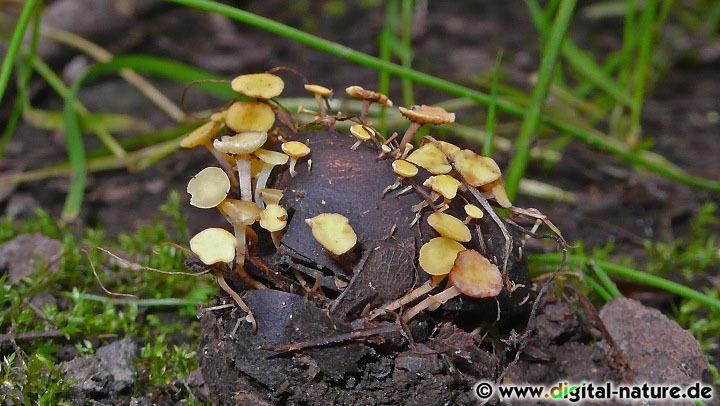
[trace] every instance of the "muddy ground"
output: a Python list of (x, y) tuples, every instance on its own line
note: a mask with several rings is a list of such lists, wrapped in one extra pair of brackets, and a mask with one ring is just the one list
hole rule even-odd
[[(411, 351), (401, 333), (394, 331), (379, 342), (368, 340), (326, 348), (327, 353), (355, 354), (336, 366), (321, 349), (269, 358), (256, 350), (264, 331), (252, 337), (246, 322), (238, 329), (238, 315), (229, 309), (205, 314), (200, 349), (202, 370), (213, 400), (223, 403), (251, 404), (284, 402), (318, 404), (329, 399), (337, 403), (390, 404), (427, 401), (433, 404), (475, 402), (472, 392), (475, 381), (494, 380), (514, 357), (513, 344), (500, 342), (509, 332), (495, 332), (482, 342), (451, 325), (426, 332), (419, 351)], [(339, 89), (352, 84), (375, 88), (377, 73), (256, 29), (220, 17), (151, 0), (141, 1), (121, 12), (108, 7), (112, 24), (74, 23), (66, 15), (88, 15), (82, 0), (50, 2), (45, 23), (76, 31), (116, 53), (147, 53), (175, 59), (230, 77), (242, 72), (261, 71), (277, 66), (292, 66), (314, 81)], [(718, 200), (718, 195), (678, 184), (638, 170), (584, 144), (573, 143), (565, 149), (560, 162), (550, 168), (533, 162), (527, 175), (576, 193), (575, 202), (561, 203), (521, 196), (515, 205), (540, 209), (562, 230), (567, 241), (581, 241), (589, 249), (614, 242), (616, 253), (630, 256), (643, 263), (643, 239), (668, 240), (688, 234), (690, 216), (705, 202)], [(560, 379), (643, 381), (638, 373), (659, 360), (635, 355), (651, 351), (693, 366), (686, 371), (667, 371), (662, 380), (700, 379), (706, 372), (693, 344), (679, 346), (677, 339), (695, 343), (670, 325), (658, 330), (660, 315), (625, 301), (606, 307), (600, 315), (580, 305), (569, 292), (550, 291), (536, 318), (538, 328), (519, 363), (505, 373), (508, 380), (553, 383)], [(694, 175), (720, 179), (719, 144), (720, 49), (703, 35), (689, 34), (672, 21), (660, 39), (667, 68), (649, 93), (643, 114), (643, 136), (654, 139), (654, 150)], [(493, 66), (497, 50), (504, 50), (504, 80), (522, 89), (530, 89), (529, 77), (538, 66), (537, 36), (521, 3), (455, 1), (429, 2), (427, 15), (416, 22), (414, 42), (416, 69), (471, 86), (475, 75), (486, 74)], [(112, 235), (149, 221), (170, 190), (184, 190), (187, 179), (211, 161), (202, 151), (181, 151), (150, 169), (135, 174), (119, 171), (91, 174), (80, 224), (105, 227)], [(307, 9), (275, 1), (246, 1), (241, 7), (370, 54), (377, 54), (377, 35), (383, 24), (382, 8), (349, 1), (343, 14), (327, 14), (326, 2), (309, 2)], [(80, 96), (90, 110), (135, 113), (159, 128), (172, 123), (122, 80), (109, 79), (89, 84)], [(3, 173), (34, 168), (65, 159), (62, 134), (43, 132), (22, 124), (1, 164)], [(0, 209), (19, 218), (30, 215), (35, 206), (59, 215), (68, 180), (52, 179), (20, 185), (2, 198)], [(591, 20), (582, 17), (582, 6), (570, 31), (579, 44), (601, 54), (620, 47), (621, 19)], [(72, 75), (72, 70), (89, 62), (66, 48), (48, 46), (41, 51), (54, 68)], [(33, 104), (46, 108), (61, 108), (61, 101), (38, 83), (34, 88)], [(192, 233), (218, 220), (188, 208)], [(429, 105), (444, 99), (444, 95), (416, 85), (416, 100)], [(670, 308), (668, 298), (646, 290), (633, 291), (663, 309)], [(181, 87), (159, 80), (155, 83), (174, 101), (180, 101)], [(191, 104), (194, 108), (215, 106), (222, 102), (194, 93)], [(458, 113), (459, 122), (482, 128), (471, 110)], [(295, 297), (286, 297), (298, 307), (285, 311), (316, 312)], [(698, 276), (697, 285), (720, 283), (716, 275)], [(288, 86), (286, 96), (305, 96), (299, 86)], [(248, 302), (267, 300), (260, 293), (248, 292)], [(657, 340), (656, 331), (668, 331), (673, 340)], [(508, 153), (497, 156), (501, 168), (506, 168)], [(628, 323), (628, 313), (646, 322)], [(399, 100), (399, 87), (394, 82), (392, 96)], [(648, 344), (643, 348), (632, 348), (632, 342)], [(632, 334), (649, 339), (627, 339)], [(720, 354), (710, 361), (718, 365)], [(598, 326), (603, 319), (607, 332)], [(501, 123), (512, 119), (501, 115)], [(675, 353), (689, 347), (689, 353)]]

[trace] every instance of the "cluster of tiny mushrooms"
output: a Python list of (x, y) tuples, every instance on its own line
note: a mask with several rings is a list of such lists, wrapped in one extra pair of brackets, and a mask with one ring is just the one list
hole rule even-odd
[[(232, 227), (234, 234), (222, 228), (207, 228), (190, 239), (190, 250), (213, 271), (220, 285), (247, 314), (256, 329), (251, 310), (224, 280), (223, 271), (234, 268), (244, 282), (255, 289), (266, 289), (265, 285), (251, 277), (243, 267), (249, 244), (259, 238), (250, 226), (256, 222), (269, 233), (275, 246), (279, 246), (289, 215), (279, 203), (284, 190), (268, 188), (267, 182), (274, 167), (288, 165), (291, 176), (296, 176), (298, 159), (305, 157), (309, 172), (312, 164), (310, 147), (298, 141), (288, 141), (274, 128), (276, 119), (297, 130), (298, 126), (293, 117), (276, 99), (284, 89), (284, 80), (272, 73), (242, 74), (231, 81), (231, 87), (240, 97), (228, 107), (211, 115), (210, 120), (182, 139), (181, 146), (187, 148), (203, 146), (215, 156), (220, 166), (205, 168), (192, 178), (187, 187), (191, 205), (205, 209), (217, 208)], [(466, 219), (460, 219), (444, 212), (459, 190), (468, 190), (498, 224), (506, 237), (506, 253), (509, 249), (510, 239), (504, 226), (488, 203), (488, 198), (503, 208), (513, 208), (504, 189), (500, 168), (493, 159), (427, 136), (416, 150), (411, 142), (420, 127), (426, 124), (438, 125), (455, 122), (455, 115), (435, 106), (416, 105), (398, 110), (412, 123), (397, 142), (398, 133), (386, 138), (368, 124), (368, 110), (372, 103), (393, 107), (388, 96), (352, 85), (345, 90), (349, 96), (363, 100), (361, 116), (349, 118), (358, 124), (350, 126), (350, 134), (358, 140), (350, 149), (355, 149), (363, 142), (373, 142), (379, 151), (378, 159), (389, 159), (398, 180), (385, 189), (383, 196), (403, 185), (403, 181), (416, 175), (420, 166), (432, 174), (424, 183), (426, 199), (412, 209), (417, 213), (413, 224), (419, 220), (422, 209), (429, 207), (434, 211), (426, 220), (439, 235), (425, 243), (419, 250), (419, 266), (432, 278), (396, 300), (370, 312), (365, 316), (371, 319), (417, 300), (447, 279), (447, 288), (436, 295), (429, 295), (402, 315), (406, 322), (425, 309), (432, 309), (461, 294), (477, 298), (497, 297), (505, 283), (512, 292), (512, 282), (503, 277), (501, 269), (476, 250), (462, 245), (471, 241), (470, 224), (483, 217), (483, 210), (471, 203), (465, 205)], [(305, 220), (316, 240), (336, 259), (357, 245), (357, 237), (347, 218), (340, 213), (323, 213)], [(297, 112), (315, 115), (312, 124), (333, 128), (336, 121), (350, 119), (340, 114), (328, 114), (331, 90), (318, 84), (306, 84), (304, 88), (313, 94), (319, 107), (318, 112), (301, 107)], [(281, 141), (282, 153), (262, 148), (269, 139)], [(409, 186), (397, 193), (397, 197), (413, 188)], [(505, 270), (507, 263), (499, 265)]]

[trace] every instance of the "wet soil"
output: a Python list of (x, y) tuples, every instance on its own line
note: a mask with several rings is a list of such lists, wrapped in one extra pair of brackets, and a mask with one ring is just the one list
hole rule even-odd
[[(452, 325), (421, 320), (409, 326), (416, 343), (410, 347), (405, 334), (382, 323), (389, 331), (347, 342), (274, 355), (261, 347), (287, 344), (320, 336), (298, 336), (283, 322), (290, 314), (306, 318), (316, 334), (334, 335), (350, 331), (301, 297), (290, 293), (246, 291), (245, 298), (257, 311), (259, 334), (252, 335), (241, 311), (225, 310), (204, 313), (200, 348), (201, 370), (213, 401), (222, 404), (302, 403), (375, 404), (474, 404), (473, 384), (480, 380), (495, 380), (514, 358), (516, 342), (506, 342), (510, 331), (494, 332), (484, 339)], [(690, 216), (705, 202), (718, 201), (720, 196), (672, 182), (634, 168), (584, 144), (571, 143), (554, 166), (532, 163), (527, 175), (574, 192), (577, 200), (568, 204), (519, 196), (516, 206), (538, 208), (560, 228), (568, 241), (581, 241), (589, 250), (613, 242), (616, 253), (644, 261), (643, 239), (668, 240), (688, 234)], [(118, 53), (150, 53), (193, 64), (231, 78), (239, 72), (261, 71), (277, 66), (292, 66), (314, 81), (339, 89), (352, 84), (375, 88), (377, 73), (253, 28), (223, 18), (154, 1), (114, 18), (125, 36), (109, 35), (103, 25), (83, 27), (84, 35)], [(415, 69), (475, 87), (476, 77), (492, 69), (497, 49), (504, 49), (503, 76), (516, 87), (530, 89), (530, 76), (537, 67), (537, 37), (524, 7), (504, 3), (455, 1), (429, 4), (428, 12), (415, 26)], [(643, 135), (654, 140), (654, 150), (692, 174), (720, 179), (719, 144), (720, 54), (717, 47), (702, 36), (668, 39), (664, 32), (663, 47), (668, 70), (650, 91), (643, 113)], [(637, 364), (628, 334), (609, 325), (630, 326), (636, 333), (653, 331), (653, 324), (632, 323), (590, 310), (572, 293), (551, 291), (537, 315), (537, 328), (518, 363), (506, 372), (507, 380), (553, 383), (562, 378), (631, 381), (649, 364)], [(112, 235), (150, 221), (171, 190), (184, 190), (187, 179), (211, 161), (202, 151), (181, 151), (140, 174), (116, 171), (91, 174), (79, 226), (103, 226)], [(383, 24), (382, 8), (347, 2), (345, 13), (328, 14), (325, 2), (310, 2), (307, 10), (273, 1), (247, 1), (241, 7), (368, 53), (377, 54), (376, 36)], [(0, 164), (2, 173), (41, 167), (65, 159), (63, 135), (41, 131), (23, 124), (9, 145), (7, 156)], [(133, 113), (159, 128), (172, 123), (134, 90), (120, 80), (108, 79), (89, 84), (80, 96), (90, 110)], [(0, 193), (0, 209), (17, 219), (31, 215), (36, 206), (58, 215), (69, 183), (61, 178), (28, 183)], [(600, 54), (620, 47), (621, 20), (589, 20), (580, 16), (571, 29), (576, 42)], [(53, 66), (72, 77), (74, 67), (89, 61), (60, 46), (42, 51)], [(33, 86), (33, 105), (59, 109), (63, 105), (47, 87)], [(660, 333), (633, 340), (648, 351), (674, 345)], [(187, 208), (192, 232), (218, 222), (201, 211)], [(416, 100), (427, 105), (444, 99), (443, 95), (417, 85)], [(223, 103), (195, 92), (191, 100), (191, 108), (214, 107)], [(154, 81), (171, 100), (179, 101), (182, 88), (163, 81)], [(704, 376), (697, 352), (677, 361), (693, 359), (693, 380)], [(479, 127), (475, 111), (458, 113), (458, 121)], [(622, 302), (621, 312), (648, 312), (635, 304)], [(57, 16), (49, 22), (72, 29), (67, 18)], [(305, 96), (300, 86), (289, 86), (287, 96)], [(287, 307), (260, 306), (278, 300), (280, 295)], [(653, 303), (668, 308), (668, 298), (651, 298)], [(506, 168), (508, 154), (497, 155), (501, 168)], [(549, 246), (530, 243), (528, 250), (546, 250)], [(667, 327), (673, 338), (683, 332)], [(399, 95), (399, 85), (394, 82), (392, 95)], [(517, 324), (516, 333), (523, 333), (525, 325)], [(637, 297), (648, 298), (648, 292), (640, 290)], [(54, 1), (48, 7), (72, 2)], [(87, 145), (98, 145), (90, 136)]]

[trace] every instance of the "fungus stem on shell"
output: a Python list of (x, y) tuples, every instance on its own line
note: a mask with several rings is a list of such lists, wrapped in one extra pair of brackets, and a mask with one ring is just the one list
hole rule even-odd
[(265, 285), (248, 274), (244, 267), (244, 260), (247, 253), (246, 226), (240, 226), (234, 227), (235, 235), (239, 243), (236, 249), (237, 254), (236, 267), (236, 271), (243, 282), (256, 289), (268, 289)]
[(406, 145), (411, 142), (414, 136), (423, 124), (413, 121), (407, 129), (402, 138), (398, 148), (400, 151), (404, 151)]
[(393, 311), (419, 298), (434, 289), (437, 285), (433, 283), (432, 278), (422, 285), (410, 291), (403, 296), (372, 311), (365, 319), (369, 321), (388, 312)]
[(252, 201), (251, 170), (251, 165), (250, 161), (249, 156), (246, 155), (242, 156), (238, 156), (236, 159), (236, 165), (238, 173), (239, 184), (240, 194), (240, 199), (244, 201)]
[(238, 294), (227, 284), (221, 271), (219, 272), (213, 272), (214, 276), (215, 276), (220, 287), (230, 296), (231, 296), (238, 305), (243, 311), (247, 313), (248, 318), (252, 325), (252, 333), (253, 335), (257, 333), (257, 324), (253, 314), (251, 310)]
[(450, 286), (450, 287), (435, 295), (430, 295), (422, 301), (405, 312), (402, 317), (402, 321), (406, 323), (408, 322), (423, 310), (435, 305), (441, 305), (445, 303), (449, 300), (461, 294), (461, 291), (454, 286)]

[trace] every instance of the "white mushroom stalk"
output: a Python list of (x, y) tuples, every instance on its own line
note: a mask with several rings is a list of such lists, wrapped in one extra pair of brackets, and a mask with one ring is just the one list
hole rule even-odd
[(256, 180), (254, 196), (254, 200), (262, 210), (266, 205), (261, 197), (261, 191), (267, 187), (267, 183), (274, 167), (277, 166), (286, 164), (288, 162), (289, 156), (283, 153), (261, 149), (259, 149), (253, 154), (263, 162), (263, 166), (257, 176)]
[(250, 131), (237, 134), (233, 136), (224, 136), (220, 139), (214, 141), (214, 148), (219, 151), (233, 156), (236, 161), (238, 175), (241, 201), (252, 201), (252, 180), (250, 160), (250, 154), (260, 148), (267, 141), (267, 132)]

